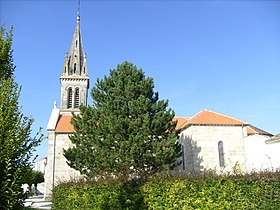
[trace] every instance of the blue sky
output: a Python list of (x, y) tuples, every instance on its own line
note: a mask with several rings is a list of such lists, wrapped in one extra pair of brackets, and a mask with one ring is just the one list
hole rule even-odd
[[(168, 99), (170, 107), (174, 110), (177, 116), (191, 116), (204, 109), (209, 109), (247, 122), (273, 134), (280, 133), (280, 1), (182, 1), (155, 0), (153, 1), (81, 0), (81, 27), (84, 49), (87, 54), (87, 62), (90, 79), (90, 87), (93, 87), (97, 78), (101, 78), (123, 61), (131, 61), (138, 67), (143, 69), (147, 76), (154, 78), (155, 84), (155, 91), (159, 92), (161, 99)], [(65, 52), (69, 50), (76, 21), (77, 9), (77, 1), (57, 0), (43, 0), (39, 1), (27, 0), (0, 0), (0, 24), (5, 23), (6, 27), (14, 26), (13, 54), (16, 67), (16, 78), (22, 89), (20, 102), (23, 107), (23, 114), (34, 117), (33, 134), (41, 127), (46, 135), (46, 127), (53, 105), (54, 101), (60, 102), (60, 83), (59, 78), (63, 68)], [(37, 150), (40, 157), (47, 156), (47, 139)]]

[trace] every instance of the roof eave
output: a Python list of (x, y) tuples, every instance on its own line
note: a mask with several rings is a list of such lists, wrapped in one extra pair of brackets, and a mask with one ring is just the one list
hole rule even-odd
[(249, 124), (217, 124), (203, 123), (204, 124), (200, 123), (188, 123), (188, 124), (180, 128), (180, 130), (183, 130), (187, 128), (187, 127), (194, 126), (243, 126), (241, 127), (249, 126)]

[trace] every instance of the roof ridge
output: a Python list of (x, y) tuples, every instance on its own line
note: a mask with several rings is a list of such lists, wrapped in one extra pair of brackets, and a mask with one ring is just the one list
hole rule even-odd
[[(202, 110), (190, 118), (188, 121), (189, 124), (197, 124), (198, 121), (203, 122), (199, 119), (201, 119), (206, 116), (212, 116), (213, 119), (218, 117), (219, 118), (228, 119), (228, 122), (232, 121), (232, 122), (228, 124), (233, 124), (231, 123), (238, 125), (236, 124), (243, 125), (248, 125), (250, 124), (245, 121), (240, 120), (234, 117), (228, 116), (224, 114), (219, 113), (208, 109), (204, 109)], [(209, 123), (212, 124), (214, 123)], [(218, 124), (220, 124), (219, 122)]]
[(180, 118), (189, 119), (189, 117), (183, 116), (174, 116), (174, 118)]
[(200, 111), (194, 115), (190, 117), (188, 121), (191, 122), (193, 118), (196, 118), (194, 117), (201, 115), (199, 114), (203, 113), (203, 111), (207, 110), (205, 109), (204, 109)]
[(239, 119), (231, 116), (228, 116), (224, 114), (213, 111), (212, 110), (204, 109), (204, 111), (208, 111), (213, 113), (216, 114), (229, 118), (231, 118), (231, 119), (239, 121), (243, 123), (244, 124), (250, 125), (249, 124), (249, 123), (245, 121)]

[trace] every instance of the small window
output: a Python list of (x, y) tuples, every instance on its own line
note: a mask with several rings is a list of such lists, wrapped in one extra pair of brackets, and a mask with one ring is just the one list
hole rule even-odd
[(76, 74), (76, 66), (77, 66), (75, 62), (74, 64), (74, 74)]
[(76, 39), (76, 47), (77, 49), (78, 42)]
[(221, 167), (225, 167), (225, 162), (224, 153), (224, 149), (223, 142), (221, 141), (218, 142), (218, 146), (219, 160), (219, 166)]
[(187, 169), (186, 168), (185, 163), (185, 148), (183, 144), (181, 145), (182, 155), (182, 162), (183, 170)]

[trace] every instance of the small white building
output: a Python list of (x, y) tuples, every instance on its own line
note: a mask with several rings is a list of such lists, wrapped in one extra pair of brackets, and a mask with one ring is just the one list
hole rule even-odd
[(35, 161), (34, 167), (33, 170), (43, 172), (41, 173), (45, 174), (46, 164), (47, 166), (47, 157), (45, 157), (40, 159), (39, 159)]
[(247, 136), (244, 140), (246, 155), (246, 160), (247, 170), (250, 171), (256, 171), (271, 170), (275, 171), (280, 169), (280, 157), (279, 153), (280, 149), (280, 135), (272, 136), (263, 135), (255, 134), (256, 135)]

